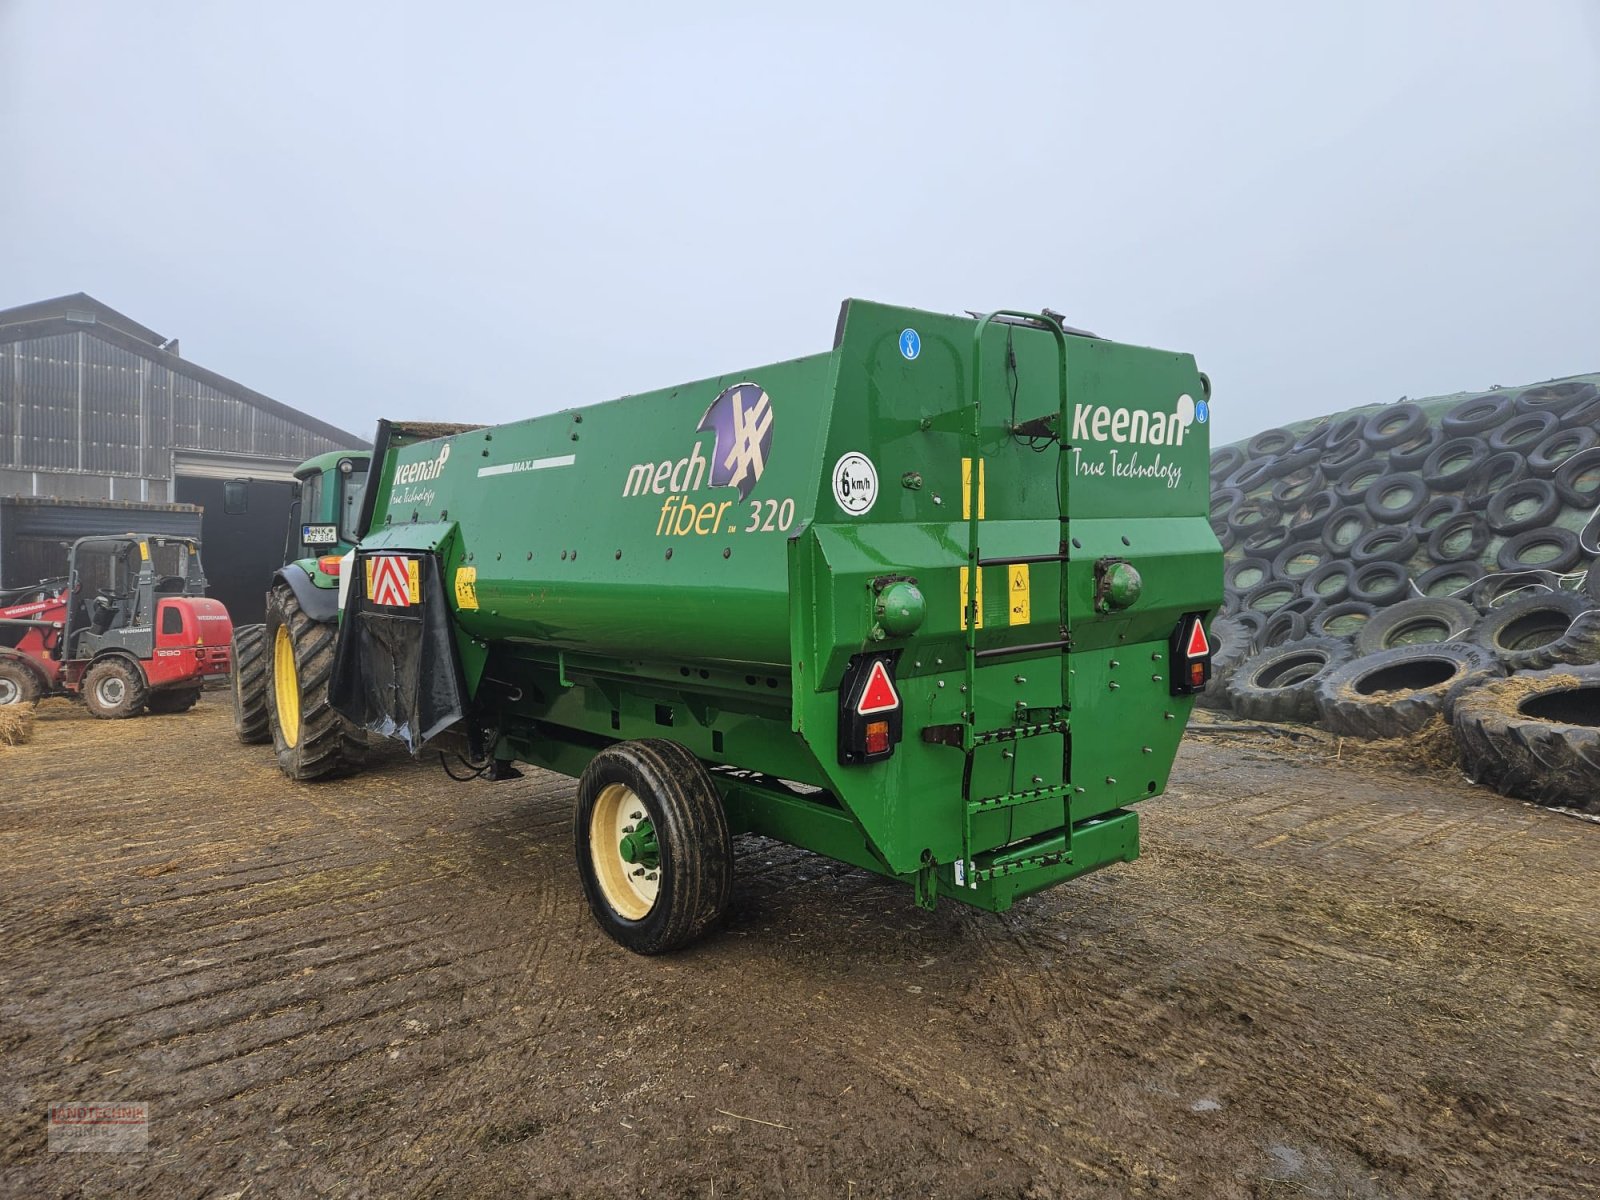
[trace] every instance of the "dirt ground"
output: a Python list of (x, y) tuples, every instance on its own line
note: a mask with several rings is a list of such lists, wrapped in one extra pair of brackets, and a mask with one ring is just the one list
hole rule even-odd
[[(98, 723), (62, 701), (43, 707), (33, 743), (0, 754), (0, 1196), (186, 1197), (792, 1196), (1203, 1197), (1572, 1197), (1600, 1194), (1600, 826), (1507, 800), (1444, 773), (1333, 759), (1329, 744), (1219, 733), (1190, 737), (1167, 796), (1142, 805), (1146, 856), (989, 916), (945, 901), (934, 915), (913, 908), (908, 890), (771, 842), (744, 840), (731, 927), (695, 950), (651, 961), (622, 952), (590, 923), (570, 857), (571, 781), (535, 772), (511, 784), (460, 784), (396, 756), (360, 779), (315, 787), (285, 783), (265, 748), (236, 745), (222, 695), (188, 715)], [(134, 1155), (47, 1152), (46, 1105), (75, 1099), (149, 1103), (149, 1150)]]

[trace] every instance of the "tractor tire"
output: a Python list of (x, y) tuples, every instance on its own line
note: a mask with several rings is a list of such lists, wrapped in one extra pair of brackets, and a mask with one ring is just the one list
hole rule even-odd
[(108, 657), (94, 663), (84, 674), (81, 692), (90, 714), (102, 719), (127, 719), (138, 715), (145, 710), (150, 694), (148, 684), (142, 670), (135, 664), (119, 657)]
[(1317, 686), (1315, 697), (1322, 727), (1339, 735), (1376, 739), (1397, 738), (1417, 733), (1441, 710), (1448, 718), (1455, 700), (1468, 688), (1504, 674), (1493, 654), (1474, 644), (1455, 643), (1400, 645), (1347, 662), (1324, 673)]
[(0, 706), (31, 706), (37, 703), (43, 690), (37, 673), (24, 663), (10, 656), (0, 656)]
[(362, 734), (331, 707), (328, 696), (334, 656), (336, 627), (318, 623), (305, 614), (291, 589), (280, 582), (268, 595), (265, 630), (266, 688), (274, 750), (281, 770), (290, 780), (309, 781), (349, 774), (363, 766), (366, 751)]
[(1348, 642), (1341, 638), (1308, 637), (1259, 652), (1241, 664), (1228, 684), (1228, 696), (1235, 712), (1248, 719), (1269, 721), (1308, 722), (1316, 718), (1315, 690), (1325, 672), (1351, 659), (1352, 651)]
[(272, 740), (270, 715), (268, 711), (265, 624), (252, 624), (235, 627), (233, 635), (231, 684), (234, 729), (241, 744), (264, 744)]
[(1571, 530), (1561, 526), (1550, 526), (1542, 529), (1528, 530), (1508, 538), (1501, 546), (1497, 554), (1497, 564), (1503, 571), (1545, 570), (1562, 573), (1572, 569), (1584, 558), (1578, 535)]
[[(580, 777), (574, 823), (574, 845), (580, 877), (591, 912), (608, 936), (634, 953), (652, 955), (679, 949), (701, 937), (722, 919), (731, 901), (734, 865), (730, 830), (720, 796), (705, 767), (682, 745), (660, 738), (617, 743), (597, 753)], [(655, 835), (644, 843), (633, 840), (646, 821)]]
[(1491, 611), (1474, 630), (1471, 639), (1494, 653), (1512, 671), (1541, 670), (1563, 664), (1588, 664), (1600, 662), (1600, 610), (1596, 610), (1588, 597), (1572, 591), (1551, 591), (1512, 600)]
[(1600, 666), (1565, 666), (1492, 681), (1467, 691), (1457, 700), (1452, 725), (1467, 773), (1476, 782), (1488, 784), (1503, 794), (1550, 805), (1569, 806), (1589, 813), (1600, 813)]
[(1390, 449), (1388, 453), (1388, 464), (1391, 470), (1399, 472), (1413, 472), (1421, 468), (1429, 456), (1445, 439), (1443, 432), (1438, 425), (1429, 425), (1421, 434)]
[(1423, 596), (1401, 601), (1377, 613), (1356, 632), (1353, 640), (1356, 655), (1369, 655), (1407, 645), (1444, 643), (1460, 638), (1478, 623), (1478, 610), (1464, 600)]
[(177, 714), (186, 712), (197, 704), (201, 696), (201, 688), (176, 688), (151, 693), (147, 705), (147, 711), (152, 714)]
[(1471, 601), (1470, 594), (1475, 586), (1484, 576), (1484, 568), (1476, 562), (1443, 563), (1423, 573), (1415, 582), (1417, 589), (1425, 596), (1432, 598), (1456, 598)]

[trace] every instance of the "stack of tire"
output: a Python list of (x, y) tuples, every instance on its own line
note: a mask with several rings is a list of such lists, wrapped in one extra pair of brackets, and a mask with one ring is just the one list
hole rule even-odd
[(1355, 410), (1294, 427), (1270, 429), (1212, 454), (1212, 525), (1225, 550), (1224, 607), (1212, 626), (1215, 672), (1202, 702), (1256, 720), (1314, 722), (1346, 737), (1391, 738), (1415, 735), (1441, 713), (1450, 723), (1468, 773), (1510, 795), (1600, 813), (1600, 447), (1600, 377), (1579, 377), (1530, 387)]

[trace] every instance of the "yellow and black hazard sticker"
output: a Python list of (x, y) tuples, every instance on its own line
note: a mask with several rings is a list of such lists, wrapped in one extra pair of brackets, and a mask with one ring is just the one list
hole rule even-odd
[[(962, 457), (962, 481), (961, 485), (962, 505), (962, 520), (971, 520), (971, 492), (972, 458)], [(986, 519), (986, 479), (985, 460), (980, 458), (978, 464), (978, 516), (980, 520)]]
[(1030, 585), (1029, 564), (1012, 564), (1009, 568), (1009, 624), (1013, 626), (1030, 624), (1031, 618)]
[[(960, 568), (960, 629), (967, 630), (967, 609), (970, 574), (968, 567), (964, 566)], [(982, 629), (984, 624), (983, 611), (983, 573), (980, 567), (976, 580), (976, 613), (975, 628)]]
[(407, 607), (420, 603), (420, 559), (390, 555), (377, 555), (366, 559), (366, 595), (372, 602), (391, 607)]
[(458, 566), (455, 573), (455, 592), (458, 609), (477, 610), (479, 605), (476, 589), (477, 570), (475, 566)]

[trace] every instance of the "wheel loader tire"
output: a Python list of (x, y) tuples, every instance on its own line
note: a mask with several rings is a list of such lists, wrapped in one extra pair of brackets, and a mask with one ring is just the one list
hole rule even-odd
[(1320, 678), (1315, 694), (1321, 726), (1338, 735), (1377, 739), (1403, 737), (1420, 731), (1437, 713), (1448, 710), (1467, 687), (1504, 675), (1503, 669), (1490, 651), (1469, 643), (1454, 643), (1402, 645), (1372, 653), (1330, 669)]
[(1352, 651), (1348, 642), (1340, 638), (1309, 637), (1263, 650), (1241, 663), (1228, 685), (1228, 697), (1235, 712), (1250, 719), (1270, 721), (1309, 722), (1316, 718), (1315, 689), (1324, 672), (1351, 659)]
[(91, 665), (84, 675), (81, 694), (90, 713), (101, 719), (124, 719), (136, 716), (145, 710), (149, 696), (149, 688), (142, 669), (119, 656), (103, 659)]
[(271, 741), (271, 724), (267, 697), (265, 624), (236, 626), (233, 633), (231, 686), (234, 726), (237, 738), (243, 744), (261, 744)]
[(1569, 806), (1585, 812), (1600, 813), (1600, 666), (1564, 666), (1491, 681), (1464, 692), (1456, 702), (1452, 725), (1467, 774), (1476, 782), (1487, 784), (1503, 794), (1543, 804)]
[(176, 714), (188, 711), (197, 704), (201, 696), (201, 688), (179, 688), (154, 692), (150, 695), (147, 705), (147, 711), (152, 714)]
[(680, 744), (657, 738), (616, 743), (595, 755), (579, 780), (573, 840), (581, 881), (592, 914), (608, 936), (635, 953), (650, 955), (676, 950), (700, 938), (723, 918), (731, 899), (734, 867), (730, 830), (719, 794), (704, 765)]
[(305, 614), (291, 589), (280, 582), (268, 595), (266, 623), (264, 627), (266, 694), (274, 750), (281, 770), (290, 780), (309, 781), (352, 773), (363, 765), (366, 750), (361, 733), (329, 705), (328, 693), (335, 648), (336, 626), (318, 623)]
[(1462, 637), (1478, 623), (1478, 610), (1465, 600), (1442, 598), (1418, 597), (1399, 602), (1375, 614), (1354, 636), (1353, 642), (1356, 655), (1369, 655), (1407, 645), (1444, 643)]
[(1600, 614), (1589, 597), (1570, 591), (1550, 591), (1512, 600), (1492, 610), (1474, 629), (1471, 639), (1491, 651), (1512, 671), (1541, 670), (1563, 664), (1589, 664), (1600, 662)]
[(37, 673), (25, 664), (7, 655), (0, 657), (0, 706), (31, 706), (36, 704), (42, 692), (42, 687)]

